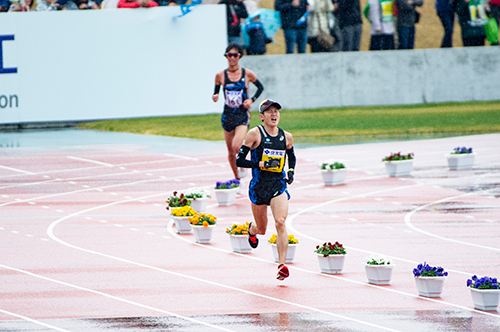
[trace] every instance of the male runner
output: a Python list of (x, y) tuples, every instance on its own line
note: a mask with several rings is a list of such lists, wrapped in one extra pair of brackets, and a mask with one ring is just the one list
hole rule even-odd
[[(258, 245), (257, 235), (265, 235), (268, 223), (267, 206), (271, 207), (277, 233), (276, 243), (278, 252), (279, 260), (277, 279), (282, 280), (289, 276), (289, 271), (285, 264), (285, 260), (288, 247), (288, 236), (285, 223), (288, 213), (288, 200), (290, 196), (287, 190), (287, 184), (293, 183), (294, 170), (296, 159), (293, 149), (293, 138), (291, 134), (278, 127), (281, 105), (274, 101), (267, 99), (260, 104), (259, 115), (263, 123), (249, 131), (244, 142), (239, 151), (236, 162), (238, 167), (252, 168), (252, 179), (249, 186), (249, 193), (254, 221), (250, 224), (248, 232), (250, 245), (255, 249)], [(284, 168), (286, 156), (288, 156), (288, 178), (286, 178)], [(251, 149), (251, 160), (246, 160), (246, 156)]]

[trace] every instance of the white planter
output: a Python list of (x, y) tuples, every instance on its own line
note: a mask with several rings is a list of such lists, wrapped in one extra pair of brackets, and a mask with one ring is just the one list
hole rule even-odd
[(389, 285), (392, 275), (394, 264), (386, 265), (387, 264), (381, 265), (377, 265), (365, 264), (365, 269), (369, 284), (382, 285)]
[(499, 304), (500, 298), (500, 289), (478, 289), (469, 287), (471, 292), (472, 299), (475, 309), (487, 311), (496, 311)]
[(325, 257), (321, 254), (317, 254), (319, 264), (321, 272), (323, 273), (330, 274), (338, 274), (342, 272), (344, 266), (345, 256), (347, 255), (343, 254), (330, 255), (326, 257)]
[(248, 235), (229, 235), (230, 237), (231, 245), (233, 249), (233, 252), (240, 253), (249, 253), (253, 250), (252, 249), (248, 241)]
[(326, 186), (337, 185), (343, 184), (345, 180), (346, 174), (346, 169), (344, 168), (345, 169), (327, 170), (321, 170), (323, 181)]
[(210, 225), (207, 227), (205, 227), (201, 225), (192, 225), (193, 231), (195, 238), (196, 242), (201, 243), (210, 243), (212, 237), (213, 229), (214, 229), (216, 225)]
[(384, 161), (386, 169), (387, 172), (389, 176), (394, 177), (404, 176), (409, 175), (412, 169), (413, 159), (409, 159), (411, 160), (405, 160), (393, 161), (387, 162), (389, 161)]
[(204, 198), (190, 199), (191, 203), (191, 207), (194, 208), (192, 209), (198, 212), (204, 212), (206, 208), (207, 204), (208, 198)]
[(415, 280), (418, 292), (420, 296), (429, 297), (440, 297), (442, 292), (444, 282), (446, 278), (445, 276), (442, 277), (437, 276), (433, 277), (415, 277)]
[[(288, 247), (285, 260), (285, 263), (292, 263), (294, 259), (295, 254), (298, 244), (288, 244)], [(278, 254), (277, 245), (275, 244), (271, 244), (271, 245), (273, 252), (275, 262), (279, 262), (279, 258)]]
[(192, 232), (192, 227), (188, 219), (190, 217), (182, 217), (172, 216), (173, 220), (174, 218), (176, 228), (178, 233), (181, 234), (187, 234)]
[(471, 169), (474, 163), (475, 155), (475, 153), (471, 153), (469, 154), (450, 154), (444, 155), (447, 157), (448, 165), (450, 170), (458, 170)]
[(236, 198), (236, 194), (238, 190), (239, 187), (235, 188), (229, 189), (214, 189), (217, 201), (219, 206), (228, 206), (234, 204)]

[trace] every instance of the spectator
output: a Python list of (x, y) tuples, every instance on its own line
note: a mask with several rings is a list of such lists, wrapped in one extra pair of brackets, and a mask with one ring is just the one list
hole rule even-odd
[(38, 0), (38, 4), (36, 8), (36, 11), (44, 11), (57, 10), (57, 9), (54, 4), (55, 2), (55, 0)]
[(118, 4), (118, 8), (137, 8), (141, 7), (146, 8), (154, 7), (158, 7), (158, 5), (155, 1), (147, 0), (119, 0)]
[(368, 13), (369, 13), (368, 17), (371, 24), (370, 31), (371, 35), (370, 50), (390, 50), (394, 49), (394, 34), (393, 11), (393, 4), (392, 0), (368, 0), (368, 6), (369, 4)]
[(37, 6), (36, 0), (21, 0), (20, 3), (21, 7), (23, 8), (20, 10), (24, 12), (35, 11)]
[(0, 0), (0, 12), (5, 12), (9, 11), (10, 5), (10, 1), (8, 0)]
[(12, 2), (8, 10), (8, 12), (21, 12), (22, 10), (22, 5), (18, 2)]
[(275, 9), (280, 12), (281, 23), (283, 28), (286, 46), (286, 54), (294, 53), (295, 45), (297, 45), (298, 53), (306, 53), (307, 37), (307, 23), (297, 25), (297, 21), (309, 10), (311, 9), (307, 0), (275, 0)]
[(485, 40), (486, 36), (485, 34), (484, 25), (470, 24), (473, 22), (470, 22), (471, 18), (469, 8), (469, 0), (451, 0), (451, 6), (457, 14), (462, 36), (463, 46), (485, 46)]
[(338, 0), (338, 9), (336, 12), (338, 19), (342, 37), (342, 42), (341, 51), (359, 51), (360, 47), (362, 31), (362, 25), (360, 1), (358, 0)]
[[(332, 48), (335, 41), (331, 33), (328, 20), (328, 15), (332, 13), (334, 9), (334, 6), (331, 0), (311, 0), (310, 5), (314, 8), (307, 18), (307, 31), (308, 41), (311, 46), (311, 52), (328, 52)], [(327, 34), (327, 37), (321, 37), (320, 33)]]
[(118, 4), (119, 0), (103, 0), (101, 4), (101, 9), (114, 9), (118, 8)]
[(417, 13), (414, 7), (423, 5), (423, 0), (396, 0), (397, 11), (398, 13), (397, 21), (398, 43), (399, 41), (398, 49), (414, 49), (415, 33), (415, 26)]
[(490, 11), (489, 15), (495, 19), (497, 23), (497, 25), (500, 25), (500, 0), (490, 0), (489, 3), (489, 7)]
[(260, 22), (260, 16), (258, 15), (251, 19), (250, 23), (246, 27), (246, 31), (249, 37), (250, 42), (247, 48), (247, 55), (260, 55), (265, 54), (267, 50), (266, 48), (266, 44), (272, 42), (273, 38), (271, 37), (268, 38), (265, 33), (262, 22)]
[(241, 26), (246, 18), (248, 17), (248, 13), (244, 4), (242, 0), (221, 0), (218, 4), (225, 4), (226, 6), (227, 28), (228, 44), (232, 42), (242, 45), (241, 32)]
[(444, 34), (441, 45), (441, 48), (447, 48), (452, 47), (452, 39), (455, 13), (453, 9), (450, 4), (450, 0), (436, 0), (435, 5), (436, 10), (439, 18), (443, 26), (444, 30)]

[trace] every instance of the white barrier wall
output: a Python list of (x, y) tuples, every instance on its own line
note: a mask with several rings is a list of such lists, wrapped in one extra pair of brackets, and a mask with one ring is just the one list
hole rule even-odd
[(456, 101), (491, 100), (500, 100), (500, 47), (479, 47), (440, 49), (363, 52), (329, 53), (282, 55), (272, 55), (260, 57), (245, 56), (240, 62), (242, 66), (250, 68), (264, 84), (265, 90), (261, 99), (270, 98), (282, 103), (283, 107), (291, 109), (337, 106), (410, 104)]
[(223, 55), (227, 43), (225, 7), (216, 5), (199, 5), (182, 18), (172, 19), (181, 12), (179, 7), (167, 7), (143, 9), (125, 9), (90, 11), (73, 11), (18, 13), (0, 13), (0, 42), (2, 53), (0, 59), (0, 124), (34, 122), (69, 121), (93, 119), (209, 113), (221, 112), (222, 103), (214, 104), (211, 99), (216, 72), (228, 65)]

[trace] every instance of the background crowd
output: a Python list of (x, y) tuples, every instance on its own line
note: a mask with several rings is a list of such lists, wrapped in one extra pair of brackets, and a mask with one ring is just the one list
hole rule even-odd
[[(370, 35), (369, 50), (413, 49), (417, 37), (415, 25), (421, 20), (418, 8), (424, 4), (424, 0), (367, 0), (366, 6), (361, 6), (360, 0), (274, 0), (274, 10), (279, 12), (286, 53), (305, 53), (309, 43), (311, 52), (359, 51), (361, 43), (364, 15), (370, 26)], [(500, 0), (435, 0), (436, 14), (442, 25), (442, 39), (440, 47), (452, 47), (455, 19), (457, 17), (463, 46), (483, 46), (487, 42), (492, 45), (498, 45), (498, 27), (500, 16)], [(233, 42), (241, 44), (249, 55), (265, 54), (267, 50), (266, 45), (274, 41), (274, 37), (267, 32), (260, 16), (251, 14), (258, 8), (259, 0), (204, 0), (203, 3), (218, 3), (226, 5), (228, 43)], [(23, 11), (74, 10), (173, 6), (186, 4), (186, 0), (0, 0), (0, 12)], [(243, 37), (243, 32), (248, 36), (247, 41)]]

